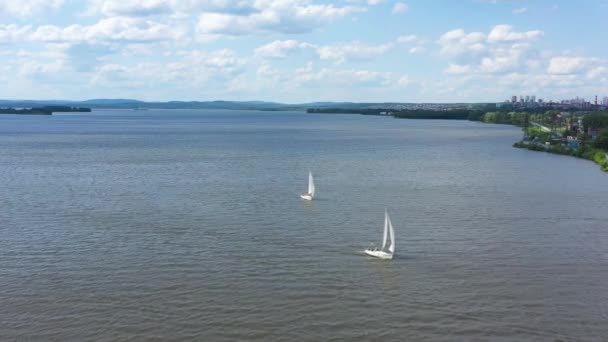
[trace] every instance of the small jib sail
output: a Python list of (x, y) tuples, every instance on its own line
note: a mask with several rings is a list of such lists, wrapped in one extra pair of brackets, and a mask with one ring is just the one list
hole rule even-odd
[(395, 251), (395, 239), (393, 226), (387, 210), (385, 208), (385, 216), (383, 234), (382, 247), (379, 249), (373, 248), (364, 250), (366, 254), (375, 257), (383, 259), (392, 259)]
[(301, 198), (307, 200), (312, 200), (315, 194), (315, 188), (313, 176), (311, 171), (309, 171), (308, 184), (308, 189), (306, 193), (300, 195)]

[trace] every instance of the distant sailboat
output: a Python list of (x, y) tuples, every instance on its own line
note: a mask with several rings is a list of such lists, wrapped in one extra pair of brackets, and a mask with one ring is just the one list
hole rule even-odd
[(300, 195), (301, 198), (307, 200), (312, 200), (314, 196), (315, 192), (315, 187), (313, 177), (311, 172), (309, 170), (309, 174), (308, 191), (305, 193)]
[[(392, 259), (395, 251), (395, 245), (394, 230), (387, 210), (385, 208), (385, 217), (383, 237), (383, 243), (381, 249), (372, 248), (364, 250), (366, 254), (371, 256), (383, 259)], [(390, 238), (390, 242), (386, 241)]]

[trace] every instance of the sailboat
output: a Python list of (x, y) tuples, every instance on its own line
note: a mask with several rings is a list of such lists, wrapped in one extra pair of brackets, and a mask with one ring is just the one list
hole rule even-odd
[(300, 195), (301, 198), (307, 200), (312, 200), (314, 196), (315, 192), (315, 187), (313, 177), (311, 172), (309, 170), (309, 174), (308, 191), (305, 193)]
[[(394, 230), (387, 210), (385, 208), (385, 217), (382, 247), (380, 249), (374, 248), (370, 248), (365, 250), (365, 254), (375, 257), (383, 259), (392, 259), (394, 255), (395, 249), (395, 245)], [(390, 242), (388, 241), (390, 238)]]

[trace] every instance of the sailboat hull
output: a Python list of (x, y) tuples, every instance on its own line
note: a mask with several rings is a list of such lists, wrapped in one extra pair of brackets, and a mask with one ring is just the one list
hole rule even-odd
[(366, 249), (365, 252), (367, 255), (378, 258), (382, 259), (386, 259), (388, 260), (393, 259), (393, 254), (391, 253), (386, 252), (378, 250), (372, 250)]
[(302, 198), (302, 199), (311, 201), (314, 198), (311, 195), (307, 194), (303, 194), (299, 196)]

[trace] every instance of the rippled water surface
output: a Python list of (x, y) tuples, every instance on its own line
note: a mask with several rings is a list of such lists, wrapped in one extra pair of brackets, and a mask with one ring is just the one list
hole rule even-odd
[[(515, 127), (467, 122), (399, 120), (381, 117), (271, 112), (202, 111), (150, 111), (99, 111), (89, 114), (60, 114), (49, 117), (0, 115), (0, 340), (65, 341), (126, 340), (276, 341), (368, 340), (433, 341), (602, 341), (608, 339), (608, 177), (593, 162), (511, 148), (521, 134)], [(388, 207), (395, 227), (398, 257), (389, 263), (361, 255), (370, 242), (380, 243), (384, 208)], [(310, 203), (299, 200), (310, 168), (315, 175), (319, 199)]]

